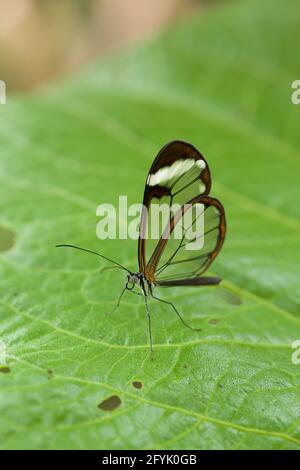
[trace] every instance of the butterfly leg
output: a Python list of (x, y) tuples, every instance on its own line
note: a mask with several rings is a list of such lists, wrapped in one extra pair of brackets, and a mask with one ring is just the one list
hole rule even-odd
[(127, 288), (126, 286), (125, 286), (122, 291), (119, 297), (116, 305), (112, 310), (110, 313), (111, 314), (113, 314), (120, 305), (122, 297), (123, 297), (123, 295), (125, 292)]
[(150, 313), (147, 300), (147, 295), (143, 295), (146, 309), (148, 321), (148, 325), (149, 337), (150, 345), (151, 359), (153, 359), (153, 340), (152, 335), (151, 318)]
[(130, 290), (131, 293), (139, 296), (143, 296), (145, 304), (147, 314), (148, 322), (149, 339), (150, 343), (151, 358), (153, 359), (153, 343), (152, 332), (151, 321), (151, 317), (148, 305), (147, 299), (147, 295), (144, 289), (142, 289), (143, 291), (143, 293), (132, 291), (134, 290)]
[(132, 290), (130, 290), (131, 293), (139, 296), (143, 296), (145, 304), (147, 314), (148, 322), (149, 339), (150, 343), (151, 358), (153, 359), (153, 342), (152, 333), (151, 322), (151, 318), (147, 300), (147, 295), (146, 295), (143, 293), (136, 292)]
[(176, 314), (179, 318), (183, 325), (190, 329), (194, 331), (201, 331), (201, 329), (194, 328), (190, 326), (190, 325), (186, 323), (177, 309), (173, 303), (157, 297), (152, 293), (152, 298), (161, 302), (169, 305), (172, 307)]
[(144, 296), (142, 293), (136, 292), (132, 290), (130, 290), (131, 293), (136, 295), (143, 296)]

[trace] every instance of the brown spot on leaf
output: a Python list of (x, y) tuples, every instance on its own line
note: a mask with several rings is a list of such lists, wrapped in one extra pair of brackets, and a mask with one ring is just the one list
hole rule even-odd
[(232, 292), (224, 288), (219, 288), (218, 291), (219, 294), (224, 301), (229, 304), (234, 305), (240, 305), (242, 304), (242, 300), (239, 296)]
[(219, 323), (220, 321), (220, 320), (216, 318), (213, 318), (209, 320), (209, 324), (215, 325)]
[(121, 400), (119, 396), (115, 395), (114, 395), (104, 400), (100, 403), (98, 404), (98, 408), (103, 410), (106, 411), (112, 411), (119, 407), (121, 404)]
[(141, 389), (143, 387), (143, 383), (139, 381), (133, 381), (132, 383), (133, 387), (137, 389)]
[(47, 373), (48, 379), (51, 379), (53, 376), (53, 370), (49, 368), (48, 370), (47, 368)]
[(6, 366), (0, 366), (0, 373), (10, 373), (11, 371), (10, 367)]
[(10, 229), (1, 225), (0, 226), (0, 252), (9, 250), (14, 244), (15, 242), (15, 232), (14, 232)]

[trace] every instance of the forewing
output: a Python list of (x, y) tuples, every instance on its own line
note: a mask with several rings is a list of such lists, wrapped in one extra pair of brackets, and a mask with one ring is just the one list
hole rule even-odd
[[(148, 264), (157, 246), (159, 240), (162, 235), (166, 225), (170, 225), (173, 215), (170, 207), (176, 206), (180, 207), (198, 197), (207, 195), (209, 193), (211, 184), (209, 168), (204, 158), (196, 148), (188, 143), (180, 141), (173, 141), (162, 148), (153, 163), (148, 174), (145, 187), (141, 220), (138, 252), (139, 262), (139, 270), (144, 273), (150, 278), (154, 276), (153, 263)], [(163, 207), (163, 211), (164, 217), (160, 215), (160, 207)], [(166, 218), (166, 207), (170, 208)]]

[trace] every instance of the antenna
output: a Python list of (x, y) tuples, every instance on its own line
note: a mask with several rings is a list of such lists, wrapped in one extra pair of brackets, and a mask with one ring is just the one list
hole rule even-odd
[(126, 271), (130, 274), (132, 274), (128, 269), (119, 263), (97, 252), (77, 246), (69, 244), (58, 244), (60, 245), (56, 245), (56, 247), (68, 247), (76, 249), (93, 254), (94, 254), (114, 264), (120, 268)]

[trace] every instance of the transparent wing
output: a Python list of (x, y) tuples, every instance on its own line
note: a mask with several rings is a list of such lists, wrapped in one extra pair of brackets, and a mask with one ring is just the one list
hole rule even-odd
[[(144, 272), (150, 279), (154, 277), (155, 269), (155, 264), (152, 259), (155, 251), (157, 255), (158, 243), (164, 232), (166, 226), (170, 226), (174, 213), (186, 204), (198, 197), (207, 195), (209, 193), (211, 184), (209, 168), (204, 158), (197, 149), (190, 144), (180, 141), (173, 141), (162, 148), (152, 165), (147, 177), (144, 195), (140, 229), (139, 245), (138, 249), (139, 265), (140, 272)], [(158, 245), (165, 250), (165, 245)]]
[(226, 225), (224, 209), (221, 203), (216, 199), (206, 196), (199, 196), (193, 200), (191, 204), (186, 206), (175, 215), (167, 228), (168, 232), (165, 237), (160, 239), (152, 255), (146, 268), (146, 272), (154, 272), (154, 276), (156, 284), (164, 286), (173, 285), (186, 285), (215, 284), (221, 281), (217, 278), (205, 278), (201, 277), (220, 251), (224, 241), (226, 229)]

